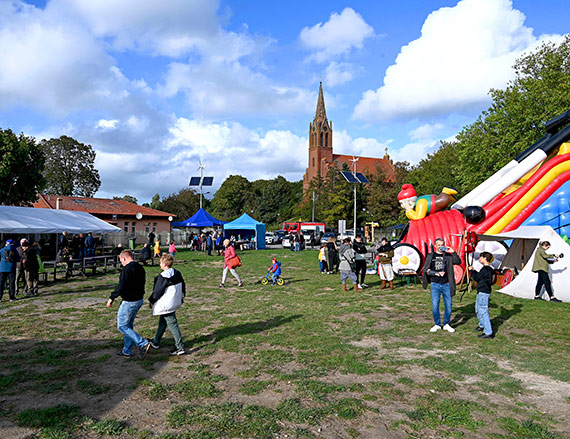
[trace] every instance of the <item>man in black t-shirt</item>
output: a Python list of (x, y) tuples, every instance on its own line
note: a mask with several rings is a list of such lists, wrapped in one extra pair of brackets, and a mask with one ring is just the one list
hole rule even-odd
[(434, 243), (435, 247), (434, 252), (427, 255), (423, 270), (422, 281), (424, 289), (427, 288), (428, 279), (431, 285), (432, 310), (434, 325), (429, 332), (435, 332), (442, 329), (440, 311), (440, 300), (443, 295), (444, 307), (444, 313), (443, 330), (452, 333), (456, 331), (449, 325), (451, 316), (452, 302), (452, 298), (455, 294), (456, 287), (455, 280), (455, 274), (453, 265), (461, 265), (461, 260), (457, 253), (445, 246), (445, 241), (441, 238), (436, 238)]

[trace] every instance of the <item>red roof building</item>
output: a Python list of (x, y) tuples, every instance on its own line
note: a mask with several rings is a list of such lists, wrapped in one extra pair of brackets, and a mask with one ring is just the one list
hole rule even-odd
[(91, 198), (83, 197), (51, 195), (40, 195), (39, 198), (32, 206), (36, 208), (57, 209), (87, 212), (111, 224), (121, 228), (126, 235), (132, 235), (147, 236), (152, 231), (157, 236), (162, 233), (166, 240), (166, 234), (171, 232), (170, 224), (174, 216), (173, 214), (142, 206), (133, 203), (118, 199)]
[(309, 162), (303, 180), (303, 187), (304, 191), (308, 190), (311, 181), (319, 176), (324, 178), (332, 167), (342, 171), (343, 164), (347, 164), (352, 172), (353, 166), (352, 158), (358, 158), (357, 167), (357, 171), (363, 173), (368, 177), (373, 179), (379, 169), (383, 171), (384, 177), (387, 181), (393, 181), (395, 174), (393, 163), (386, 150), (386, 152), (383, 158), (362, 157), (336, 154), (333, 153), (333, 135), (332, 122), (327, 120), (323, 91), (321, 82), (320, 86), (316, 111), (313, 122), (309, 126)]

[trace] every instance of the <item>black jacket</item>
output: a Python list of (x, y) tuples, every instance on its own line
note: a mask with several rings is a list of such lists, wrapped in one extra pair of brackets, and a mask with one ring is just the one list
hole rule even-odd
[[(451, 296), (454, 296), (456, 291), (455, 273), (452, 265), (460, 265), (462, 261), (456, 252), (448, 253), (450, 252), (445, 252), (444, 254), (447, 271), (450, 290)], [(428, 280), (427, 271), (430, 268), (434, 253), (432, 252), (427, 255), (423, 269), (422, 278), (422, 284), (424, 289), (426, 289), (428, 284)]]
[(494, 269), (490, 266), (483, 266), (479, 272), (474, 270), (470, 270), (470, 274), (473, 279), (477, 282), (477, 291), (480, 292), (490, 294), (492, 289)]
[(110, 296), (110, 300), (114, 300), (118, 297), (121, 296), (124, 301), (135, 302), (144, 298), (143, 297), (145, 292), (145, 269), (137, 262), (133, 261), (123, 267), (120, 276), (119, 283)]

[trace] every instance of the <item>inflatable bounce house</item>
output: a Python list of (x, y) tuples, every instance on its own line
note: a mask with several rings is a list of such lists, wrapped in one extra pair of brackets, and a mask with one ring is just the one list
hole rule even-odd
[[(395, 272), (421, 272), (426, 254), (432, 251), (436, 237), (444, 238), (447, 246), (453, 248), (463, 260), (463, 265), (455, 266), (458, 283), (462, 279), (466, 266), (466, 256), (469, 255), (469, 262), (477, 268), (478, 253), (489, 250), (495, 257), (493, 265), (496, 269), (503, 268), (502, 262), (509, 249), (503, 239), (491, 240), (490, 235), (507, 234), (522, 226), (550, 226), (567, 244), (570, 234), (570, 142), (570, 110), (546, 123), (546, 135), (461, 199), (455, 200), (456, 191), (445, 187), (440, 195), (417, 195), (412, 185), (404, 184), (398, 198), (410, 221), (396, 244), (393, 264)], [(523, 268), (535, 252), (531, 252), (513, 267), (515, 274)]]

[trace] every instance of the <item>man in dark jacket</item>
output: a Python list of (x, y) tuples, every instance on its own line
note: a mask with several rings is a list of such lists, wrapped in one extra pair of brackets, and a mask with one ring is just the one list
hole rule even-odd
[(25, 276), (25, 279), (27, 287), (27, 295), (38, 295), (39, 267), (36, 250), (30, 246), (28, 240), (22, 240), (21, 244), (22, 252), (22, 256), (21, 261)]
[(134, 321), (139, 310), (142, 305), (145, 291), (145, 271), (143, 267), (134, 260), (131, 250), (123, 250), (119, 256), (119, 260), (123, 266), (119, 279), (119, 283), (108, 299), (106, 306), (110, 308), (117, 297), (121, 297), (122, 301), (117, 314), (117, 325), (118, 329), (124, 336), (124, 344), (123, 348), (117, 355), (124, 357), (132, 357), (132, 345), (135, 344), (140, 350), (141, 357), (144, 357), (150, 347), (150, 343), (134, 331)]
[(353, 244), (353, 248), (355, 252), (355, 273), (357, 277), (357, 283), (360, 288), (364, 288), (368, 286), (364, 282), (366, 274), (367, 265), (366, 261), (366, 257), (367, 249), (365, 245), (362, 241), (362, 235), (357, 235), (355, 240)]
[(445, 311), (444, 312), (443, 330), (452, 333), (456, 331), (449, 325), (451, 316), (452, 302), (452, 298), (455, 294), (456, 289), (455, 276), (453, 265), (461, 265), (461, 260), (457, 253), (445, 246), (445, 241), (441, 238), (436, 238), (434, 243), (435, 247), (434, 252), (427, 255), (423, 270), (422, 280), (423, 288), (427, 288), (428, 280), (431, 284), (432, 310), (434, 325), (429, 332), (435, 332), (442, 329), (440, 312), (439, 310), (441, 297), (443, 297)]

